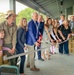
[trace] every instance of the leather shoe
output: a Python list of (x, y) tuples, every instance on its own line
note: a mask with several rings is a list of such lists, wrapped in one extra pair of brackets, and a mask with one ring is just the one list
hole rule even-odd
[(21, 74), (19, 75), (27, 75), (23, 73)]
[(40, 58), (41, 59), (37, 59), (43, 61), (45, 60), (41, 58)]
[(35, 67), (34, 68), (30, 68), (31, 71), (39, 71), (40, 69)]
[(30, 68), (30, 64), (28, 64), (27, 63), (26, 68)]

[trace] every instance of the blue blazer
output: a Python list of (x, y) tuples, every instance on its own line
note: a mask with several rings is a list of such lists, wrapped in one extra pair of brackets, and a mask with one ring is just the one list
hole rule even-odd
[(36, 25), (39, 25), (37, 24), (39, 23), (35, 24), (33, 20), (31, 20), (28, 24), (28, 29), (27, 33), (26, 44), (29, 45), (35, 45), (33, 44), (37, 41), (38, 37), (37, 31), (38, 33)]

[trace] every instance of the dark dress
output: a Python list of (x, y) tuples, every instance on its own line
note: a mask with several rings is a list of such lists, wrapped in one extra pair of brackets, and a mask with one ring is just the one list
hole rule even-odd
[[(17, 53), (16, 51), (17, 54), (24, 53), (24, 49), (25, 45), (24, 45), (26, 42), (26, 29), (25, 29), (21, 27), (17, 30), (17, 38), (16, 49)], [(24, 68), (25, 56), (21, 56), (20, 59), (21, 57), (20, 68), (20, 73), (24, 73)]]
[[(64, 53), (65, 54), (69, 54), (68, 43), (68, 41), (65, 42), (59, 45), (59, 52), (63, 54)], [(70, 26), (69, 25), (68, 29), (65, 29), (64, 25), (60, 25), (62, 26), (59, 26), (58, 30), (60, 30), (65, 38), (66, 41), (67, 38), (69, 33), (70, 35), (71, 31)], [(58, 33), (59, 38), (63, 41), (64, 41), (60, 35)], [(64, 51), (63, 49), (64, 47)]]

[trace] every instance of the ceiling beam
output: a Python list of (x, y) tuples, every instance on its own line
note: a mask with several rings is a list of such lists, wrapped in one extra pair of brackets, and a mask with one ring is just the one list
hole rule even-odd
[(45, 11), (46, 14), (48, 14), (54, 18), (54, 16), (49, 12), (37, 3), (33, 1), (34, 5), (35, 4), (40, 8)]
[(44, 7), (51, 4), (55, 2), (54, 0), (50, 1), (49, 1), (46, 3), (41, 4), (40, 2), (40, 4), (44, 6)]

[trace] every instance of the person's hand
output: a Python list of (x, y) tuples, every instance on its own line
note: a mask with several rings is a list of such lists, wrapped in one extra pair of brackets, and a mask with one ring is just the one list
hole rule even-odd
[(67, 40), (68, 40), (73, 36), (71, 34), (68, 34)]
[(69, 37), (66, 39), (69, 40)]
[(64, 36), (63, 39), (64, 40), (66, 40)]
[(57, 40), (60, 42), (62, 42), (62, 40), (60, 39)]
[(26, 47), (25, 45), (24, 50), (27, 50), (27, 46)]
[(11, 49), (7, 51), (10, 52), (8, 53), (12, 54), (12, 50)]
[(53, 43), (54, 43), (54, 40), (53, 39), (49, 40)]
[(60, 40), (56, 40), (56, 43), (60, 42), (58, 41)]
[(35, 45), (38, 47), (40, 44), (37, 42), (35, 42)]
[(55, 43), (53, 39), (50, 40), (53, 46)]
[(13, 48), (7, 52), (11, 53), (9, 54), (14, 54), (15, 53), (15, 49)]

